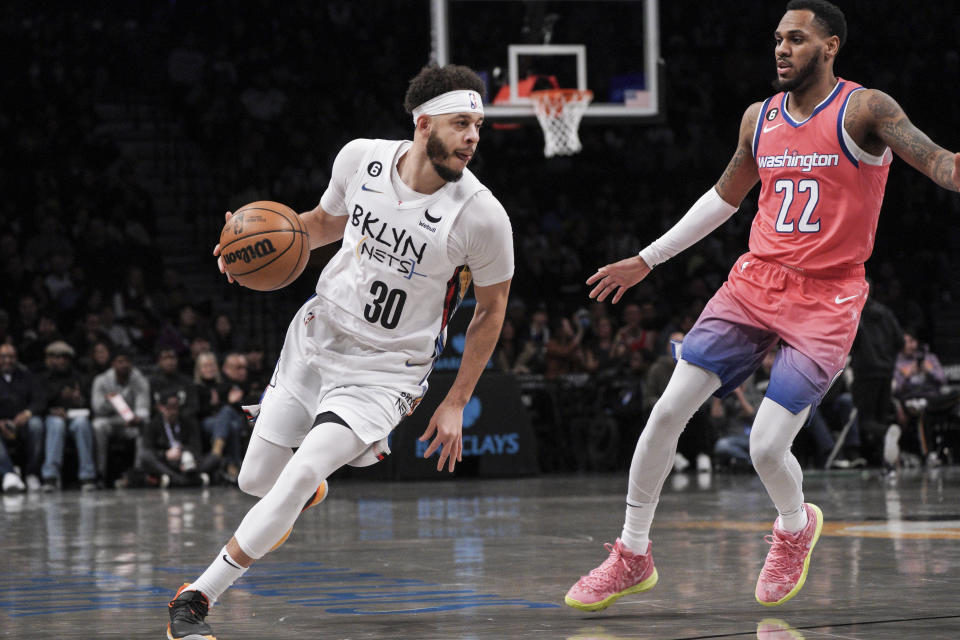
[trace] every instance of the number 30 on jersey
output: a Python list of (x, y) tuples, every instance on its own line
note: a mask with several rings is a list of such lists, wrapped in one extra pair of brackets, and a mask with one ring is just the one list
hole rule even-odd
[(394, 329), (398, 324), (407, 295), (405, 291), (398, 289), (390, 289), (384, 282), (377, 280), (371, 284), (370, 292), (375, 298), (364, 307), (364, 318), (369, 322), (374, 324), (378, 323), (386, 329)]

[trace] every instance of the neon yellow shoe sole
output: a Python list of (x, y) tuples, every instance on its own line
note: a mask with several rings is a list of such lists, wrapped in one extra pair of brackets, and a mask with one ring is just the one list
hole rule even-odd
[(624, 596), (647, 591), (653, 588), (658, 583), (658, 573), (655, 567), (653, 572), (649, 578), (635, 585), (624, 590), (611, 595), (604, 599), (595, 603), (583, 603), (566, 595), (564, 601), (566, 605), (579, 610), (591, 612), (602, 610), (607, 608), (618, 599)]

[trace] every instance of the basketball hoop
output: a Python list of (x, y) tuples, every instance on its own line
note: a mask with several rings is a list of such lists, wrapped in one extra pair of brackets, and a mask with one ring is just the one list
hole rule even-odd
[(548, 158), (557, 155), (572, 155), (583, 149), (578, 134), (579, 124), (593, 96), (592, 91), (575, 89), (550, 89), (531, 92), (530, 96), (533, 101), (534, 111), (543, 130), (545, 140), (544, 155)]

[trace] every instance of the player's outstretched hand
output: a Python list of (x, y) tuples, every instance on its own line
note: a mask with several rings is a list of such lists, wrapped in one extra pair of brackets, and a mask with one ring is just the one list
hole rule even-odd
[(437, 470), (441, 472), (446, 461), (448, 467), (448, 471), (452, 472), (457, 461), (462, 461), (462, 409), (442, 402), (434, 413), (426, 430), (418, 439), (422, 442), (434, 437), (424, 454), (424, 458), (429, 458), (439, 447), (440, 451), (438, 461)]
[[(225, 275), (230, 283), (234, 283), (234, 280), (230, 274), (225, 271), (225, 264), (220, 251), (219, 241), (213, 249), (213, 255), (217, 257), (218, 270)], [(232, 212), (228, 211), (225, 214), (225, 222), (229, 221), (233, 216)]]
[(638, 283), (650, 273), (651, 269), (640, 256), (634, 256), (602, 267), (585, 282), (589, 285), (597, 284), (589, 293), (589, 298), (603, 301), (613, 292), (612, 303), (617, 303), (628, 289)]

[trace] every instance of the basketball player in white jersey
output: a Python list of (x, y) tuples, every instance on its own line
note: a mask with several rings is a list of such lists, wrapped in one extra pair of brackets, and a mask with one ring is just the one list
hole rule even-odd
[(169, 605), (168, 640), (214, 639), (205, 619), (210, 605), (252, 564), (285, 540), (300, 513), (326, 497), (326, 478), (342, 465), (367, 466), (387, 454), (386, 437), (404, 416), (411, 413), (425, 393), (434, 358), (443, 350), (447, 324), (473, 279), (476, 304), (457, 377), (420, 439), (431, 440), (424, 457), (439, 452), (437, 469), (453, 471), (462, 454), (462, 411), (496, 345), (503, 320), (514, 266), (511, 224), (501, 204), (466, 167), (476, 151), (483, 114), (483, 81), (466, 66), (425, 67), (410, 83), (404, 105), (415, 125), (413, 142), (357, 139), (344, 146), (334, 162), (331, 180), (317, 208), (302, 215), (313, 249), (343, 239), (342, 247), (322, 271), (314, 296), (303, 305), (290, 323), (275, 373), (262, 402), (238, 481), (241, 490), (260, 497), (210, 566), (195, 582), (183, 585)]

